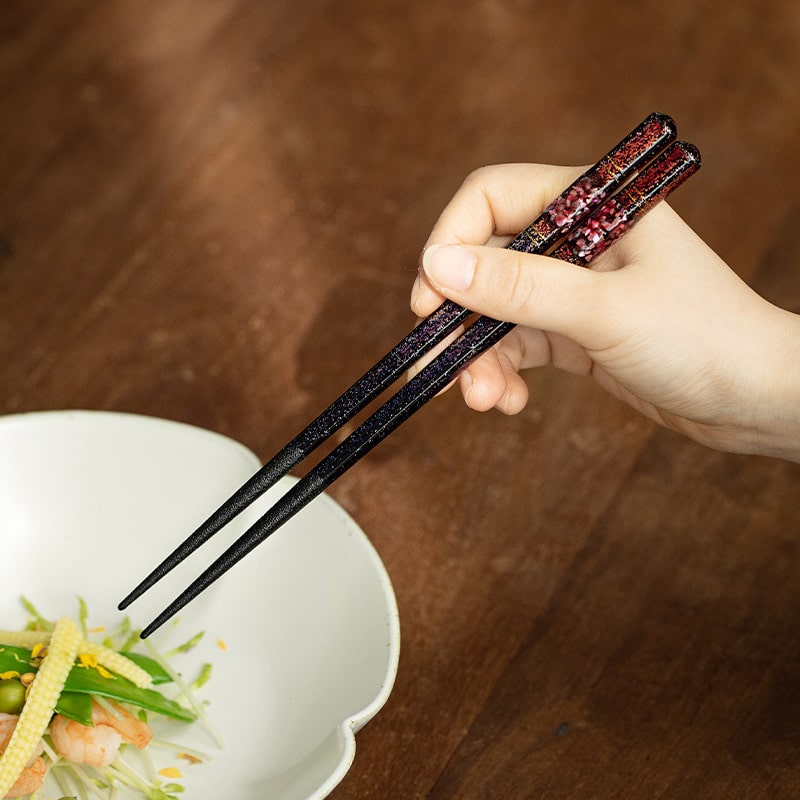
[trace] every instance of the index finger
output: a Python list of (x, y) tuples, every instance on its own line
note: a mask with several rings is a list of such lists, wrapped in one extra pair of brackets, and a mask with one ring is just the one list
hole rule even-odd
[(433, 244), (468, 244), (485, 245), (492, 236), (514, 236), (531, 223), (555, 197), (586, 169), (582, 168), (534, 164), (505, 164), (480, 168), (469, 175), (440, 215), (429, 237), (424, 249)]
[[(585, 168), (534, 164), (506, 164), (482, 167), (469, 175), (440, 215), (423, 249), (422, 257), (431, 246), (441, 244), (469, 244), (486, 245), (494, 237), (513, 237), (530, 224)], [(412, 292), (411, 309), (419, 316), (427, 316), (444, 301), (420, 272)]]

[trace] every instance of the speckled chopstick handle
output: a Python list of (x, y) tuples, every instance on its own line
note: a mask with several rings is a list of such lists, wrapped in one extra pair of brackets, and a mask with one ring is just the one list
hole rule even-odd
[(654, 112), (633, 130), (610, 151), (545, 208), (541, 215), (518, 235), (507, 247), (521, 252), (538, 253), (546, 252), (560, 234), (567, 233), (607, 197), (619, 188), (633, 173), (655, 158), (668, 145), (676, 140), (676, 124), (669, 116)]

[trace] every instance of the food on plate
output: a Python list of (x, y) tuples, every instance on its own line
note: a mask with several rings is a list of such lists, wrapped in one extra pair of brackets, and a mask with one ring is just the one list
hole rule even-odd
[[(152, 713), (183, 723), (203, 722), (218, 744), (222, 744), (195, 692), (209, 677), (211, 666), (204, 663), (195, 682), (189, 686), (169, 662), (172, 655), (192, 649), (203, 633), (163, 656), (147, 641), (147, 654), (133, 650), (141, 641), (127, 620), (100, 642), (86, 626), (86, 605), (80, 600), (78, 620), (63, 616), (51, 624), (26, 599), (22, 601), (32, 617), (24, 630), (0, 630), (0, 798), (38, 797), (47, 774), (51, 775), (65, 797), (117, 797), (120, 790), (127, 790), (127, 796), (159, 800), (172, 800), (184, 787), (174, 781), (183, 775), (174, 764), (157, 771), (149, 754), (151, 747), (166, 747), (187, 765), (209, 760), (209, 755), (155, 739), (147, 717)], [(138, 762), (128, 758), (128, 747), (140, 755)]]

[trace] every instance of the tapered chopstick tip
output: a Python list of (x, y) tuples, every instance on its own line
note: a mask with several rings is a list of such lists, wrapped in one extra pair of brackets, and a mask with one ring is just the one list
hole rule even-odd
[(157, 581), (153, 579), (153, 573), (141, 582), (121, 600), (117, 606), (118, 610), (122, 611), (126, 609)]

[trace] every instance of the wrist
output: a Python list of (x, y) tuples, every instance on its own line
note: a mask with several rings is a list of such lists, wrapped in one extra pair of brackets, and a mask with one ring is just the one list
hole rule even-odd
[(763, 384), (764, 388), (758, 402), (758, 423), (756, 431), (756, 453), (800, 462), (800, 315), (773, 307), (770, 322), (774, 334), (769, 338), (770, 352), (764, 353), (765, 376)]

